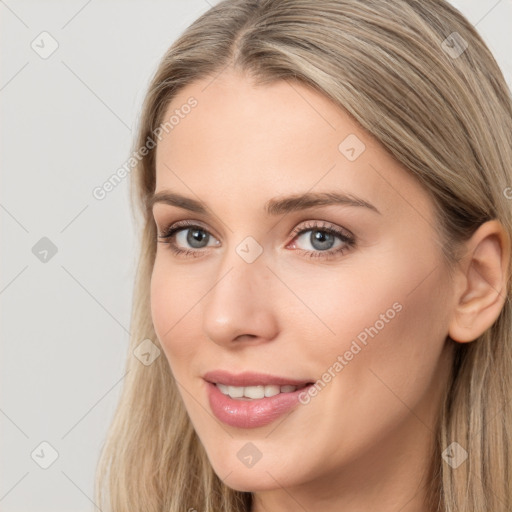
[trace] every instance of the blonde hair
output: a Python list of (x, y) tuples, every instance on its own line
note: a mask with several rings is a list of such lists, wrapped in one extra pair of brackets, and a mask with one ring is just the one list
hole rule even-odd
[[(312, 87), (344, 109), (418, 179), (436, 206), (438, 228), (448, 263), (457, 263), (463, 244), (483, 221), (498, 219), (512, 239), (511, 203), (505, 192), (512, 184), (512, 97), (495, 59), (473, 26), (453, 6), (441, 0), (223, 0), (191, 24), (165, 54), (151, 82), (142, 111), (135, 148), (143, 147), (159, 127), (170, 101), (182, 89), (194, 81), (215, 76), (229, 66), (242, 71), (258, 85), (287, 78)], [(132, 198), (142, 229), (139, 265), (137, 272), (124, 388), (99, 459), (95, 485), (95, 501), (106, 512), (176, 512), (186, 510), (239, 512), (251, 510), (252, 494), (228, 488), (213, 470), (188, 417), (165, 356), (159, 357), (149, 367), (138, 362), (132, 351), (147, 337), (160, 346), (151, 321), (149, 287), (156, 247), (155, 223), (146, 202), (155, 189), (155, 151), (149, 151), (132, 173)], [(512, 454), (511, 450), (512, 358), (511, 264), (508, 266), (507, 299), (497, 321), (473, 343), (457, 343), (452, 375), (439, 415), (428, 500), (432, 510), (447, 512), (509, 512), (512, 508)], [(455, 470), (440, 455), (455, 440), (468, 452), (468, 459)]]

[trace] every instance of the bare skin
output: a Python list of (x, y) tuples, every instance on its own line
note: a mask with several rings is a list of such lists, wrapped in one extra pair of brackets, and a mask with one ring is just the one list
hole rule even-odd
[[(177, 221), (188, 220), (199, 227), (203, 245), (192, 246), (186, 235), (198, 229), (185, 226), (169, 242), (194, 254), (174, 254), (168, 244), (159, 242), (151, 284), (151, 303), (154, 326), (180, 390), (187, 411), (217, 475), (231, 488), (254, 493), (253, 512), (294, 510), (408, 512), (430, 512), (425, 502), (437, 410), (449, 377), (454, 342), (471, 342), (495, 321), (503, 305), (510, 244), (499, 222), (486, 222), (467, 243), (467, 255), (451, 280), (435, 227), (433, 204), (425, 191), (405, 169), (345, 113), (320, 94), (301, 85), (282, 82), (257, 87), (239, 73), (225, 71), (218, 77), (188, 85), (169, 105), (167, 118), (193, 95), (199, 104), (157, 144), (157, 192), (170, 191), (204, 203), (208, 210), (204, 215), (158, 201), (152, 209), (159, 234)], [(331, 380), (318, 394), (269, 425), (256, 428), (236, 428), (220, 422), (211, 411), (202, 374), (210, 370), (249, 371), (317, 381), (331, 368)], [(376, 208), (335, 203), (271, 216), (263, 209), (268, 200), (307, 192), (335, 192), (355, 195)], [(236, 454), (250, 441), (263, 456), (252, 468), (244, 465)], [(250, 264), (235, 249), (249, 236), (263, 252)], [(357, 158), (338, 147), (351, 134), (366, 146)], [(372, 326), (378, 331), (350, 358), (351, 343)], [(353, 245), (325, 231), (326, 227), (353, 237)], [(332, 369), (339, 355), (345, 361), (340, 372)]]

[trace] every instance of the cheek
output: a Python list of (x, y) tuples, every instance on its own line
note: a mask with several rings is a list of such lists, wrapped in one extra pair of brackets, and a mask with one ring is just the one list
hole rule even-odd
[(379, 269), (347, 274), (344, 280), (345, 293), (339, 291), (336, 308), (331, 307), (325, 320), (337, 334), (339, 344), (330, 355), (329, 365), (336, 361), (338, 355), (343, 356), (343, 368), (339, 373), (344, 375), (335, 385), (345, 388), (339, 396), (350, 397), (352, 410), (364, 415), (369, 406), (382, 420), (387, 417), (390, 422), (396, 420), (407, 410), (403, 404), (413, 407), (436, 387), (433, 383), (446, 339), (448, 318), (447, 304), (449, 287), (448, 277), (434, 259), (422, 261), (412, 257), (407, 259), (396, 257)]
[[(325, 372), (335, 364), (340, 355), (344, 360), (331, 371), (347, 376), (338, 385), (348, 386), (352, 390), (367, 388), (382, 388), (373, 397), (385, 394), (384, 386), (375, 375), (381, 376), (392, 389), (406, 394), (419, 393), (428, 386), (437, 365), (447, 332), (448, 318), (449, 278), (440, 262), (439, 257), (432, 245), (414, 248), (409, 245), (400, 250), (384, 250), (379, 254), (373, 254), (367, 264), (360, 259), (349, 268), (350, 262), (336, 274), (328, 268), (323, 277), (320, 272), (315, 280), (301, 280), (296, 278), (294, 288), (300, 296), (308, 297), (307, 305), (317, 314), (318, 320), (311, 316), (312, 320), (305, 323), (302, 332), (310, 332), (312, 338), (316, 328), (322, 341), (307, 356), (317, 362), (321, 372)], [(368, 396), (371, 402), (375, 401), (370, 392)]]
[(180, 274), (179, 270), (167, 268), (164, 258), (157, 256), (151, 277), (150, 294), (151, 314), (155, 332), (169, 361), (172, 366), (180, 361), (191, 357), (195, 349), (193, 342), (194, 336), (187, 337), (187, 343), (179, 342), (185, 338), (184, 332), (187, 326), (188, 315), (193, 314), (192, 308), (202, 295), (188, 283), (192, 282), (189, 279), (185, 280)]
[(449, 278), (435, 246), (431, 240), (425, 239), (415, 245), (411, 244), (410, 237), (395, 237), (382, 244), (377, 251), (369, 251), (337, 274), (332, 272), (329, 281), (323, 279), (324, 289), (317, 288), (314, 295), (318, 305), (318, 311), (325, 311), (323, 318), (336, 334), (344, 339), (358, 337), (364, 340), (366, 332), (368, 339), (380, 339), (387, 348), (405, 348), (418, 338), (425, 339), (434, 337), (446, 328), (445, 321), (447, 315), (446, 306), (449, 299)]

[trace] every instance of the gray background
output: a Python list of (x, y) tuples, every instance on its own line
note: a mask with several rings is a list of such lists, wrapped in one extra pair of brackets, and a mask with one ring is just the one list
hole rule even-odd
[[(133, 277), (137, 256), (135, 232), (129, 207), (127, 179), (100, 201), (92, 195), (128, 158), (141, 104), (149, 79), (164, 51), (189, 24), (216, 2), (203, 0), (131, 1), (0, 1), (0, 34), (3, 58), (0, 71), (1, 159), (0, 219), (2, 231), (0, 275), (1, 332), (0, 407), (0, 510), (5, 512), (24, 511), (97, 511), (93, 501), (93, 478), (99, 451), (119, 395), (127, 352)], [(460, 0), (452, 2), (475, 24), (496, 57), (512, 87), (512, 0)], [(40, 56), (51, 49), (52, 38), (39, 35), (46, 30), (59, 46), (47, 59)]]

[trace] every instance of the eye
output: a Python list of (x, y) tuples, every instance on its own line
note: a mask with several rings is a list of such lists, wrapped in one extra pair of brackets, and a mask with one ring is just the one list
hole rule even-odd
[[(213, 245), (219, 245), (220, 242), (217, 240), (205, 229), (188, 221), (181, 221), (165, 229), (163, 234), (159, 236), (160, 242), (168, 245), (175, 254), (191, 255), (196, 257), (201, 255), (200, 249), (207, 248), (210, 241), (214, 241)], [(188, 244), (193, 249), (187, 249)]]
[[(331, 224), (317, 221), (313, 221), (299, 226), (293, 230), (292, 248), (297, 248), (297, 245), (310, 245), (311, 249), (298, 247), (298, 251), (309, 257), (317, 257), (329, 259), (343, 253), (355, 245), (355, 239), (351, 234)], [(221, 243), (209, 233), (205, 228), (190, 221), (180, 221), (166, 228), (159, 237), (161, 243), (167, 244), (174, 254), (189, 257), (200, 257), (206, 253), (202, 249), (213, 246), (217, 246)]]
[(211, 238), (213, 241), (213, 237), (206, 231), (199, 226), (195, 226), (188, 228), (183, 228), (175, 231), (176, 234), (175, 239), (178, 245), (188, 244), (194, 249), (201, 249), (208, 246)]
[(330, 224), (326, 224), (322, 222), (312, 221), (314, 222), (304, 224), (294, 229), (294, 234), (299, 235), (294, 238), (293, 246), (302, 245), (308, 245), (312, 248), (301, 249), (310, 257), (330, 258), (338, 254), (342, 254), (355, 245), (355, 239), (352, 235)]

